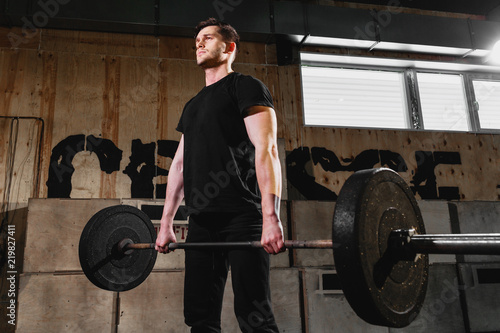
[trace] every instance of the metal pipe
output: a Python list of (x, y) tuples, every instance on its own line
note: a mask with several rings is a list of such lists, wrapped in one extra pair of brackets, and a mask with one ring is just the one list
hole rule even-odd
[(39, 198), (39, 190), (40, 186), (39, 182), (41, 171), (41, 159), (43, 142), (45, 122), (44, 124), (44, 118), (32, 116), (5, 116), (1, 115), (0, 119), (11, 119), (12, 121), (21, 119), (22, 120), (33, 120), (37, 121), (42, 125), (39, 125), (39, 138), (36, 156), (37, 163), (36, 167), (36, 171), (34, 183), (34, 188), (32, 197)]

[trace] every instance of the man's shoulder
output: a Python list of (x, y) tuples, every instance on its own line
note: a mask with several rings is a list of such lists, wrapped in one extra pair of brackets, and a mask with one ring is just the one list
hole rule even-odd
[(233, 72), (235, 79), (240, 80), (255, 80), (259, 81), (258, 79), (251, 75), (245, 74), (238, 72)]
[(250, 86), (250, 87), (255, 86), (255, 87), (260, 86), (265, 86), (263, 82), (257, 78), (251, 75), (239, 73), (240, 72), (234, 72), (234, 77), (233, 75), (234, 80), (233, 82), (238, 86), (242, 86), (246, 88)]

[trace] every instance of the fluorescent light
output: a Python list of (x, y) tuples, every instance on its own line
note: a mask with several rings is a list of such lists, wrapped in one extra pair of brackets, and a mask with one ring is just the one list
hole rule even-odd
[(321, 66), (331, 66), (332, 64), (343, 65), (368, 66), (406, 68), (406, 67), (418, 69), (437, 70), (442, 70), (465, 72), (477, 72), (500, 73), (500, 66), (478, 65), (462, 64), (458, 63), (431, 61), (404, 60), (400, 59), (393, 59), (385, 58), (346, 56), (326, 54), (301, 52), (300, 54), (302, 65)]
[(373, 40), (349, 39), (328, 37), (308, 36), (306, 40), (304, 41), (303, 45), (311, 45), (334, 46), (338, 47), (359, 48), (370, 48), (377, 42)]
[(491, 52), (488, 57), (487, 62), (488, 62), (493, 65), (500, 65), (500, 40), (498, 41), (497, 41), (493, 47)]
[(489, 51), (480, 49), (475, 50), (467, 48), (459, 48), (439, 46), (429, 45), (388, 42), (382, 41), (378, 42), (374, 40), (353, 39), (326, 37), (312, 36), (308, 36), (303, 43), (305, 45), (331, 46), (338, 47), (355, 48), (391, 51), (408, 52), (423, 53), (470, 57), (483, 57), (489, 54)]
[(489, 56), (487, 55), (491, 52), (490, 51), (481, 49), (475, 49), (477, 50), (473, 50), (470, 54), (469, 52), (468, 56), (476, 57), (480, 57), (478, 58)]
[(415, 52), (422, 53), (443, 54), (457, 56), (462, 56), (471, 51), (470, 49), (462, 48), (445, 47), (439, 46), (428, 45), (412, 44), (408, 44), (388, 42), (382, 41), (373, 48), (376, 50), (389, 50), (394, 51)]

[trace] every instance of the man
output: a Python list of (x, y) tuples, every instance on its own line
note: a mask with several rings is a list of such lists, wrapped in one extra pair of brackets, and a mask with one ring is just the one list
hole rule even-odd
[(278, 332), (271, 306), (269, 284), (269, 255), (284, 251), (282, 226), (279, 217), (281, 188), (281, 174), (277, 148), (277, 124), (271, 95), (268, 89), (257, 79), (233, 72), (232, 65), (239, 47), (239, 36), (231, 26), (215, 19), (210, 19), (198, 24), (196, 38), (196, 63), (204, 70), (206, 85), (184, 108), (177, 130), (183, 133), (169, 172), (165, 204), (155, 249), (162, 253), (168, 252), (168, 243), (176, 241), (173, 225), (173, 217), (184, 197), (188, 209), (189, 221), (187, 242), (219, 242), (260, 240), (264, 249), (215, 251), (185, 250), (185, 275), (184, 310), (186, 324), (191, 326), (191, 332), (220, 332), (222, 303), (225, 283), (230, 266), (235, 300), (234, 310), (242, 332)]

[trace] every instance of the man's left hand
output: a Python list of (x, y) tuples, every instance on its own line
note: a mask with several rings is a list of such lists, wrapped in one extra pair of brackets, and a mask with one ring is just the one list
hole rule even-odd
[(263, 227), (262, 232), (261, 243), (266, 252), (270, 254), (277, 254), (286, 250), (284, 246), (283, 234), (283, 230), (281, 222), (277, 216), (272, 216), (270, 217), (264, 217), (263, 222)]

